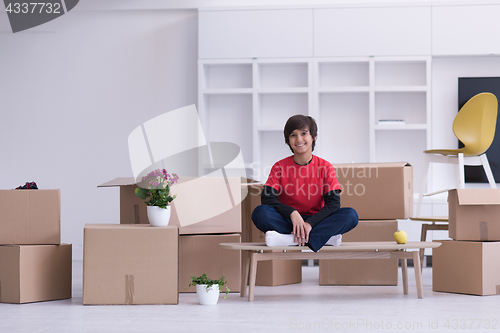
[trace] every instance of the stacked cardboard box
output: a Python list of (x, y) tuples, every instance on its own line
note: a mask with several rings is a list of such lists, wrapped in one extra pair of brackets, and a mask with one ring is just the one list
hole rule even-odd
[(61, 197), (60, 190), (0, 190), (0, 302), (9, 303), (23, 303), (71, 298), (72, 256), (72, 249), (71, 244), (60, 244), (60, 225)]
[(500, 253), (500, 189), (455, 189), (449, 191), (449, 235), (453, 240), (443, 241), (441, 246), (433, 250), (433, 290), (437, 291), (481, 295), (493, 295), (500, 294), (500, 264), (497, 258)]
[[(334, 165), (337, 177), (342, 187), (341, 200), (342, 207), (353, 207), (357, 212), (360, 220), (356, 228), (343, 235), (343, 241), (394, 241), (393, 235), (397, 228), (397, 219), (409, 218), (412, 214), (413, 200), (413, 171), (412, 166), (405, 162), (397, 163), (343, 164)], [(397, 259), (391, 260), (368, 260), (355, 259), (351, 260), (320, 260), (320, 285), (397, 285)]]
[[(178, 243), (178, 292), (194, 292), (195, 288), (189, 286), (191, 275), (198, 276), (204, 273), (210, 278), (217, 279), (224, 275), (228, 288), (233, 292), (239, 292), (241, 287), (241, 256), (238, 252), (220, 249), (219, 243), (230, 242), (240, 242), (248, 237), (245, 229), (241, 226), (246, 222), (242, 220), (242, 214), (246, 214), (246, 201), (241, 202), (242, 179), (238, 177), (230, 177), (223, 179), (213, 177), (193, 178), (186, 178), (180, 177), (179, 184), (196, 181), (196, 186), (202, 187), (199, 192), (209, 189), (212, 196), (229, 199), (228, 192), (232, 199), (229, 203), (228, 209), (216, 215), (212, 213), (210, 217), (200, 221), (200, 212), (208, 211), (210, 207), (193, 206), (192, 202), (186, 206), (178, 199), (173, 201), (169, 225), (178, 227), (179, 238)], [(135, 195), (136, 184), (133, 178), (117, 178), (98, 187), (120, 187), (120, 225), (148, 225), (146, 206), (143, 201)], [(192, 197), (192, 190), (189, 194), (177, 193), (179, 197)], [(172, 192), (180, 191), (180, 187), (172, 186)], [(221, 188), (218, 184), (224, 184)]]
[[(273, 286), (297, 283), (302, 282), (302, 264), (301, 260), (269, 260), (267, 261), (262, 261), (258, 263), (256, 281), (256, 285), (265, 286)], [(265, 242), (265, 234), (256, 228), (251, 219), (251, 214), (256, 207), (261, 204), (261, 199), (260, 195), (262, 191), (263, 185), (259, 184), (249, 185), (248, 198), (247, 196), (248, 206), (246, 217), (249, 237), (249, 241), (261, 243)]]

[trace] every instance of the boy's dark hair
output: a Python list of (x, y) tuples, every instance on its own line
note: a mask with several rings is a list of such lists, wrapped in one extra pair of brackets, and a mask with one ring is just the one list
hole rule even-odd
[(308, 129), (310, 134), (313, 138), (312, 149), (314, 152), (315, 143), (315, 139), (317, 135), (317, 125), (315, 121), (312, 117), (299, 114), (293, 116), (289, 118), (285, 125), (284, 129), (284, 133), (285, 141), (293, 153), (293, 150), (290, 145), (289, 141), (289, 137), (293, 131), (298, 129), (300, 130), (304, 129)]

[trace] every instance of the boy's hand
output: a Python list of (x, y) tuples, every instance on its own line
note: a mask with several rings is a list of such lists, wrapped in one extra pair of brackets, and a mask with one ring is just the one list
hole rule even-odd
[(295, 234), (294, 241), (298, 243), (299, 246), (303, 246), (307, 243), (309, 238), (309, 234), (312, 228), (310, 224), (304, 221), (303, 219), (298, 212), (299, 211), (293, 211), (290, 217), (291, 220), (293, 225), (293, 229), (292, 234)]

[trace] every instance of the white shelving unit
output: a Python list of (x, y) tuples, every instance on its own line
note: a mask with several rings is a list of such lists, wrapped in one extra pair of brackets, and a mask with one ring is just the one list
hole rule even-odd
[[(250, 176), (265, 181), (272, 163), (291, 154), (282, 134), (284, 124), (289, 117), (296, 114), (310, 115), (318, 121), (319, 135), (315, 153), (333, 163), (409, 161), (415, 167), (414, 174), (420, 176), (420, 161), (416, 156), (430, 146), (430, 91), (431, 57), (338, 57), (334, 58), (299, 58), (216, 60), (199, 60), (199, 111), (208, 141), (230, 141), (238, 144), (241, 148)], [(379, 124), (379, 120), (403, 120), (405, 124)]]
[(238, 60), (199, 60), (199, 113), (208, 141), (230, 141), (240, 145), (249, 175), (257, 179), (265, 180), (273, 163), (280, 158), (290, 155), (289, 147), (284, 144), (283, 127), (289, 117), (296, 114), (311, 115), (313, 95), (311, 59), (301, 58), (297, 59), (260, 59)]

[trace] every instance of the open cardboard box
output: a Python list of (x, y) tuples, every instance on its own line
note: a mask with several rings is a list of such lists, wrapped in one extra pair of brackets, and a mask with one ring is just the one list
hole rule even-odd
[(53, 190), (34, 190), (24, 189), (22, 190), (0, 190), (0, 244), (34, 245), (41, 244), (60, 244), (61, 199), (61, 192), (59, 189)]
[[(172, 203), (172, 210), (169, 225), (179, 226), (179, 234), (203, 234), (236, 233), (242, 232), (242, 189), (241, 185), (242, 177), (229, 177), (225, 179), (216, 177), (202, 177), (198, 178), (188, 177), (181, 177), (178, 183), (172, 186), (171, 193), (179, 195)], [(100, 185), (97, 187), (120, 187), (120, 224), (149, 224), (147, 213), (147, 207), (143, 200), (135, 195), (136, 183), (133, 177), (118, 178)], [(217, 200), (215, 205), (211, 205), (209, 198)], [(190, 186), (177, 186), (182, 184)], [(204, 213), (208, 218), (203, 218)]]
[(71, 298), (72, 276), (72, 244), (61, 244), (59, 245), (4, 245), (0, 246), (0, 302), (5, 303), (23, 303), (56, 300)]
[(500, 189), (454, 189), (449, 191), (448, 199), (449, 203), (449, 237), (455, 240), (482, 241), (500, 241)]
[(343, 189), (340, 196), (342, 207), (353, 207), (357, 212), (360, 220), (374, 220), (379, 219), (383, 220), (404, 219), (411, 217), (413, 213), (413, 167), (409, 164), (405, 162), (399, 162), (395, 163), (378, 163), (356, 164), (334, 164), (337, 178)]
[[(397, 259), (388, 260), (384, 259), (324, 259), (319, 261), (319, 285), (397, 285), (398, 281), (398, 263)], [(355, 228), (343, 235), (342, 240), (346, 242), (379, 241), (394, 241), (393, 234), (398, 230), (398, 224), (397, 220), (360, 220)]]

